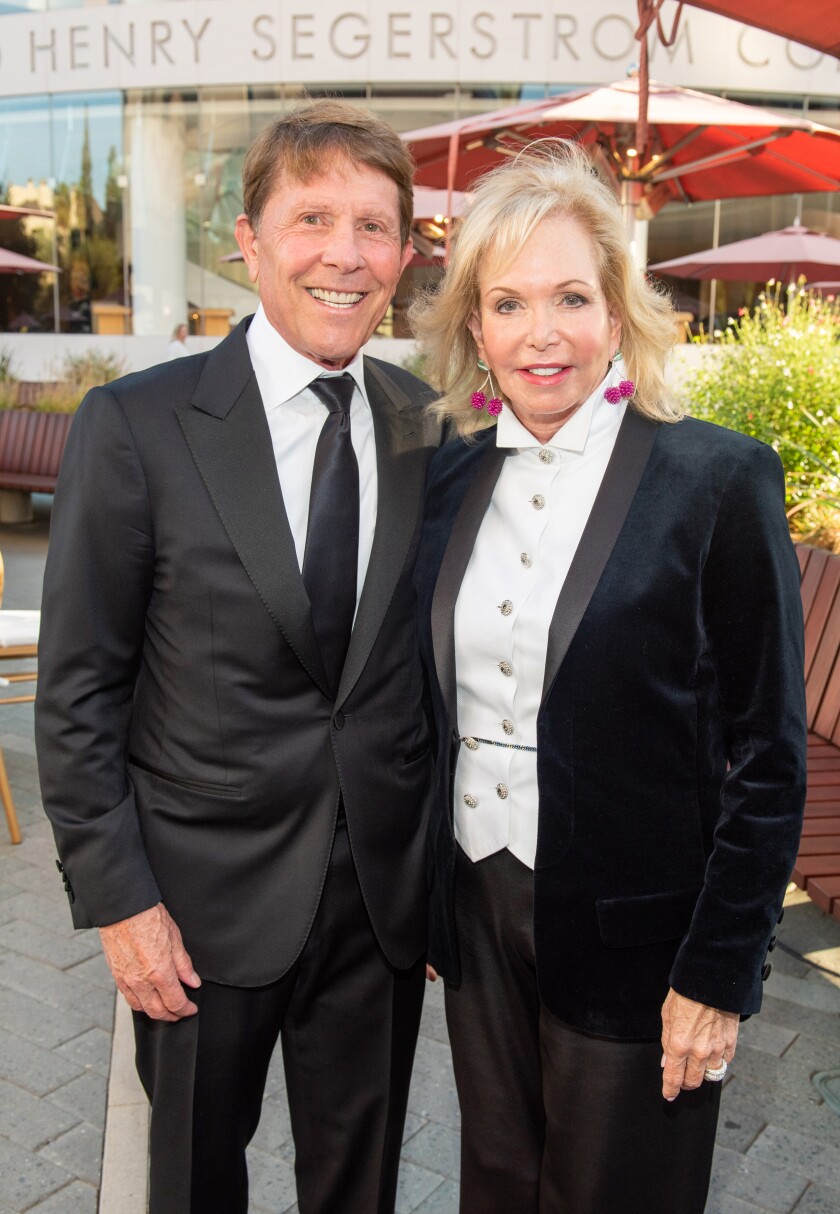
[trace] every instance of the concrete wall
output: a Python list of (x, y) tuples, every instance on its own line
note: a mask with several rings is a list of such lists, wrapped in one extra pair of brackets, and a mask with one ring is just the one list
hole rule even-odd
[[(77, 356), (91, 350), (114, 355), (123, 361), (127, 371), (141, 370), (166, 359), (168, 339), (164, 337), (32, 334), (8, 334), (0, 334), (0, 352), (8, 350), (13, 356), (12, 370), (18, 379), (40, 381), (61, 378), (62, 360), (67, 353)], [(669, 379), (677, 388), (687, 370), (712, 353), (712, 348), (693, 345), (681, 345), (676, 348), (669, 367)], [(376, 357), (399, 364), (414, 354), (416, 346), (412, 340), (375, 338), (368, 344), (367, 352)], [(209, 337), (187, 337), (189, 351), (196, 353), (214, 347), (220, 339)]]

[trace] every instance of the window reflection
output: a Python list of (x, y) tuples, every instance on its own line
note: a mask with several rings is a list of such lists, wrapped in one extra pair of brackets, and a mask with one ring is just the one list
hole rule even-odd
[[(162, 336), (187, 319), (193, 332), (219, 333), (255, 308), (256, 295), (237, 253), (232, 227), (242, 205), (240, 176), (245, 151), (259, 130), (306, 95), (335, 94), (376, 113), (401, 131), (486, 112), (524, 99), (561, 92), (562, 86), (406, 82), (341, 88), (327, 82), (306, 87), (289, 85), (113, 92), (0, 99), (0, 201), (52, 212), (53, 216), (0, 221), (0, 245), (61, 266), (55, 300), (53, 276), (0, 276), (0, 327), (53, 330), (56, 312), (62, 332), (126, 332)], [(720, 244), (790, 224), (798, 214), (804, 224), (840, 237), (840, 207), (834, 194), (727, 200), (720, 205)], [(712, 246), (714, 203), (686, 207), (668, 204), (650, 225), (648, 252), (651, 263)], [(405, 275), (382, 331), (405, 336), (404, 311), (413, 288), (435, 280), (442, 272), (430, 246)], [(780, 110), (804, 108), (811, 118), (840, 128), (840, 98), (807, 99), (752, 95), (742, 99)], [(753, 284), (718, 284), (717, 310), (725, 314), (751, 302)], [(709, 290), (708, 283), (674, 282), (673, 286), (705, 316)], [(32, 2), (3, 6), (0, 11), (54, 6)]]

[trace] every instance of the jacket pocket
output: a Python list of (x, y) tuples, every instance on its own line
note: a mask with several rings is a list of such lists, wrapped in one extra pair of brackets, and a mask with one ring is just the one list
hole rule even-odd
[(596, 904), (600, 932), (603, 943), (611, 949), (644, 945), (682, 938), (688, 929), (700, 891), (700, 886), (646, 895), (599, 899)]
[(149, 774), (174, 786), (190, 791), (214, 797), (237, 799), (242, 796), (242, 791), (239, 787), (192, 780), (173, 775), (158, 769), (138, 759), (134, 756), (129, 756), (129, 764)]
[(429, 753), (431, 749), (431, 739), (427, 738), (424, 743), (405, 754), (402, 761), (404, 765), (408, 765), (426, 757)]

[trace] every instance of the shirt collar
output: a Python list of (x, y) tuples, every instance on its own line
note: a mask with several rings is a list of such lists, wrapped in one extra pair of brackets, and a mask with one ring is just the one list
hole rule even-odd
[(579, 454), (584, 451), (592, 428), (599, 429), (609, 426), (610, 422), (617, 424), (624, 417), (625, 401), (616, 407), (605, 401), (604, 392), (613, 382), (618, 383), (622, 376), (611, 367), (608, 373), (583, 404), (546, 444), (542, 444), (518, 419), (510, 406), (506, 404), (498, 419), (496, 429), (496, 445), (500, 448), (531, 449), (545, 447)]
[[(246, 339), (252, 363), (266, 410), (273, 410), (300, 394), (314, 379), (332, 374), (291, 347), (269, 321), (261, 303), (247, 331)], [(349, 365), (336, 374), (347, 373), (351, 375), (365, 402), (368, 403), (364, 379), (363, 353), (359, 351)]]

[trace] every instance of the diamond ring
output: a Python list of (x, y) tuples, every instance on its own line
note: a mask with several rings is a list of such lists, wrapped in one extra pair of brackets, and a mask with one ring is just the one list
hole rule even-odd
[(719, 1067), (715, 1068), (711, 1067), (707, 1067), (704, 1072), (704, 1077), (707, 1081), (714, 1082), (718, 1082), (722, 1081), (728, 1069), (728, 1065), (725, 1058)]

